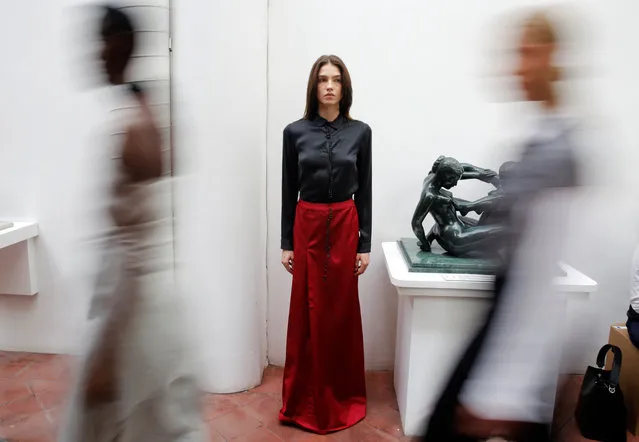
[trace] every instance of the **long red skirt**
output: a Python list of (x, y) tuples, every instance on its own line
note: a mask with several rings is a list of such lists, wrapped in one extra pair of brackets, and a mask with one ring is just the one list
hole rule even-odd
[(316, 433), (323, 434), (348, 428), (363, 419), (366, 414), (366, 393), (362, 326), (358, 292), (358, 277), (354, 275), (359, 226), (356, 208), (353, 201), (329, 204), (298, 202), (294, 226), (294, 265), (283, 386), (283, 406), (279, 415), (280, 421), (294, 424)]

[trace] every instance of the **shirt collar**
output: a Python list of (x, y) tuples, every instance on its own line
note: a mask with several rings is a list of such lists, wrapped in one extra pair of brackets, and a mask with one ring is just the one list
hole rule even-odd
[(334, 129), (338, 129), (344, 124), (345, 118), (340, 114), (334, 121), (330, 122), (318, 114), (310, 120), (315, 124), (315, 125), (322, 127), (330, 127)]

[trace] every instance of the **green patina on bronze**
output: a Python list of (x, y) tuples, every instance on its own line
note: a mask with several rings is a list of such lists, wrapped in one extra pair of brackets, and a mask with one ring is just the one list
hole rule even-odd
[[(453, 158), (440, 156), (434, 163), (422, 186), (422, 191), (411, 222), (412, 230), (419, 241), (418, 244), (422, 251), (430, 252), (432, 243), (436, 242), (449, 254), (456, 257), (475, 258), (484, 258), (488, 254), (496, 256), (495, 246), (500, 237), (507, 231), (500, 219), (498, 208), (504, 194), (502, 188), (504, 181), (513, 163), (505, 163), (498, 174), (491, 170), (460, 162)], [(468, 201), (454, 196), (450, 189), (456, 186), (460, 180), (468, 180), (473, 179), (492, 184), (496, 189), (477, 201)], [(423, 223), (429, 213), (436, 222), (427, 234), (424, 229)], [(480, 218), (476, 219), (465, 216), (472, 211), (479, 214)]]
[(497, 260), (478, 258), (462, 258), (453, 256), (442, 250), (438, 250), (434, 248), (432, 252), (426, 252), (421, 250), (416, 238), (402, 238), (399, 242), (400, 248), (405, 259), (410, 272), (425, 273), (477, 274), (488, 275), (494, 275), (499, 265)]

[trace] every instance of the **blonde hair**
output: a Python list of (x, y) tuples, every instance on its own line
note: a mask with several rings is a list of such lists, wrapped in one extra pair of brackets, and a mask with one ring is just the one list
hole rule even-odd
[[(536, 43), (547, 44), (554, 46), (558, 45), (558, 40), (557, 29), (547, 13), (539, 11), (530, 15), (524, 20), (523, 25), (524, 32)], [(553, 81), (556, 81), (560, 79), (562, 75), (562, 69), (553, 65)]]
[(542, 12), (536, 12), (528, 17), (524, 22), (524, 29), (529, 32), (531, 36), (536, 42), (546, 44), (557, 44), (557, 34), (556, 29), (552, 22), (546, 13)]

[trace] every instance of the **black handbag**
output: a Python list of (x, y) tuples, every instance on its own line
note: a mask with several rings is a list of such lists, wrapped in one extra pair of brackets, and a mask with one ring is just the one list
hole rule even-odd
[[(601, 348), (597, 357), (597, 367), (588, 366), (583, 380), (575, 414), (576, 421), (582, 436), (589, 439), (606, 442), (626, 442), (626, 424), (627, 414), (623, 394), (619, 386), (619, 380), (622, 362), (622, 353), (620, 347), (608, 344)], [(614, 359), (610, 370), (604, 370), (606, 356), (609, 351), (613, 351)]]

